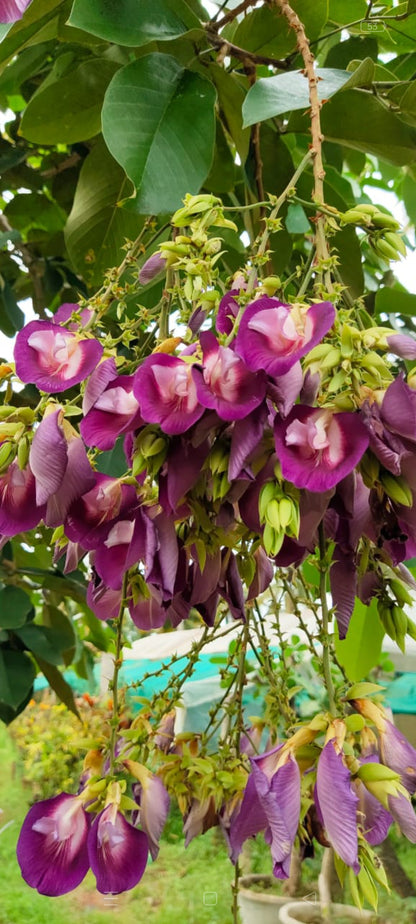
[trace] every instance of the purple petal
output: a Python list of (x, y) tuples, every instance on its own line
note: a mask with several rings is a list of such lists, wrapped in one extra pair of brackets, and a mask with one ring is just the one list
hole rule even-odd
[(110, 893), (117, 894), (130, 890), (140, 881), (146, 868), (148, 852), (148, 842), (146, 834), (130, 825), (119, 811), (115, 812), (113, 805), (108, 805), (97, 817), (91, 826), (88, 838), (88, 851), (90, 866), (96, 878), (97, 890), (104, 894)]
[(153, 860), (155, 860), (159, 852), (159, 841), (169, 812), (170, 804), (170, 798), (166, 789), (161, 779), (154, 774), (150, 774), (147, 780), (141, 788), (140, 797), (140, 824), (148, 838), (150, 852)]
[(37, 526), (44, 517), (46, 509), (46, 505), (38, 506), (36, 502), (36, 482), (33, 474), (28, 465), (22, 472), (17, 463), (13, 462), (4, 475), (0, 477), (0, 534), (10, 537), (31, 529)]
[(401, 374), (390, 384), (384, 396), (381, 408), (382, 420), (392, 432), (407, 438), (413, 442), (415, 441), (416, 431), (416, 394), (405, 382)]
[(272, 580), (274, 572), (274, 567), (261, 545), (253, 554), (256, 568), (254, 577), (248, 589), (247, 601), (255, 599), (266, 590)]
[(160, 489), (166, 490), (166, 503), (162, 503), (166, 512), (175, 512), (178, 504), (193, 487), (200, 476), (203, 465), (210, 451), (210, 445), (207, 440), (195, 447), (184, 437), (173, 441), (168, 453), (159, 481)]
[(166, 259), (158, 252), (156, 252), (147, 259), (139, 271), (139, 281), (141, 285), (145, 286), (159, 275), (166, 271)]
[(357, 592), (357, 571), (354, 560), (354, 556), (352, 552), (344, 552), (340, 546), (336, 546), (330, 571), (330, 581), (331, 591), (339, 632), (339, 638), (344, 639), (347, 633), (350, 619), (353, 611)]
[[(77, 331), (88, 324), (94, 314), (90, 309), (86, 308), (80, 309), (80, 306), (76, 303), (63, 303), (55, 313), (53, 318), (53, 322), (63, 325), (69, 330), (73, 331)], [(68, 321), (74, 313), (78, 314), (80, 317), (80, 321), (76, 321), (74, 320), (67, 324)]]
[(192, 367), (182, 359), (165, 354), (159, 353), (147, 357), (136, 373), (133, 390), (138, 401), (143, 419), (150, 423), (158, 423), (164, 432), (172, 435), (183, 433), (203, 415), (204, 409), (198, 401), (196, 388), (192, 373)]
[(265, 406), (261, 406), (243, 419), (235, 422), (232, 433), (228, 472), (228, 480), (231, 482), (239, 477), (249, 457), (259, 444), (263, 434), (265, 421), (267, 416), (267, 410)]
[(335, 750), (334, 741), (330, 739), (323, 749), (318, 762), (316, 784), (316, 792), (323, 823), (329, 840), (335, 851), (347, 865), (352, 867), (357, 874), (360, 868), (358, 860), (357, 811), (358, 798), (351, 786), (350, 772), (343, 762), (342, 755)]
[(103, 347), (96, 339), (79, 339), (76, 334), (48, 321), (30, 321), (17, 335), (14, 353), (17, 374), (23, 382), (35, 384), (38, 388), (48, 393), (55, 393), (64, 391), (84, 380), (94, 369), (102, 355)]
[(68, 446), (60, 424), (63, 415), (62, 408), (58, 406), (56, 410), (46, 415), (36, 430), (31, 447), (29, 459), (30, 467), (36, 479), (36, 500), (39, 505), (45, 503), (60, 487), (65, 475), (68, 459)]
[(216, 322), (216, 328), (218, 332), (228, 335), (230, 334), (233, 328), (234, 322), (238, 314), (240, 307), (234, 296), (241, 294), (239, 289), (233, 289), (224, 295), (219, 304)]
[(300, 362), (296, 362), (288, 371), (277, 378), (273, 381), (269, 381), (267, 388), (267, 394), (273, 400), (282, 416), (286, 417), (291, 410), (301, 391), (303, 382), (303, 372)]
[(389, 809), (394, 819), (402, 832), (412, 843), (416, 843), (416, 816), (409, 798), (401, 793), (395, 796), (388, 796), (388, 801)]
[(111, 381), (117, 378), (117, 369), (115, 361), (112, 357), (101, 362), (92, 373), (87, 383), (83, 399), (82, 410), (85, 417)]
[(250, 773), (246, 786), (238, 815), (233, 818), (229, 832), (230, 856), (233, 863), (237, 861), (238, 857), (241, 852), (244, 842), (249, 838), (266, 829), (268, 822), (266, 811), (260, 800), (253, 773)]
[(152, 631), (163, 626), (167, 620), (168, 616), (166, 610), (162, 604), (162, 595), (159, 589), (147, 583), (147, 588), (149, 592), (149, 596), (129, 605), (129, 610), (130, 616), (136, 627), (143, 631)]
[(21, 19), (26, 9), (32, 0), (2, 0), (0, 7), (0, 23), (16, 22)]
[(307, 488), (313, 492), (323, 492), (333, 487), (353, 470), (362, 457), (368, 445), (369, 439), (368, 433), (359, 416), (353, 413), (333, 413), (328, 408), (316, 409), (299, 405), (294, 408), (285, 421), (277, 418), (274, 431), (276, 450), (281, 465), (283, 476), (300, 488)]
[(386, 337), (387, 343), (390, 351), (401, 358), (412, 360), (416, 359), (416, 341), (408, 335), (400, 334), (391, 334)]
[(49, 799), (35, 804), (29, 811), (23, 823), (17, 846), (17, 858), (20, 865), (23, 878), (32, 888), (36, 888), (40, 894), (51, 896), (62, 895), (74, 889), (82, 882), (89, 868), (87, 841), (89, 820), (77, 797), (64, 793)]
[(87, 604), (97, 618), (103, 621), (110, 619), (115, 618), (119, 615), (122, 597), (121, 593), (121, 589), (114, 590), (106, 586), (102, 580), (91, 580), (87, 589)]
[(204, 332), (199, 336), (203, 352), (203, 359), (202, 376), (199, 370), (194, 369), (193, 373), (198, 399), (204, 407), (216, 410), (220, 418), (229, 421), (238, 420), (246, 416), (261, 404), (265, 395), (265, 378), (263, 373), (253, 373), (248, 370), (244, 363), (231, 348), (221, 346), (211, 332)]
[(236, 340), (236, 351), (244, 360), (248, 368), (253, 371), (264, 370), (270, 375), (276, 377), (283, 375), (302, 357), (323, 338), (332, 326), (335, 318), (335, 308), (328, 302), (318, 303), (311, 306), (286, 305), (274, 298), (264, 296), (247, 306), (241, 320)]
[[(353, 782), (359, 799), (358, 814), (361, 819), (361, 826), (365, 837), (368, 843), (372, 846), (376, 846), (384, 841), (393, 822), (393, 817), (383, 806), (377, 798), (365, 787), (358, 778)], [(377, 760), (376, 757), (371, 756), (366, 760), (362, 760), (361, 763)]]
[(400, 775), (402, 783), (411, 795), (416, 792), (416, 751), (400, 730), (394, 726), (394, 724), (386, 719), (384, 723), (384, 729), (380, 733), (380, 749), (382, 762), (388, 767)]
[(48, 499), (45, 520), (47, 526), (56, 527), (63, 523), (73, 502), (91, 489), (95, 481), (95, 475), (91, 467), (85, 448), (81, 439), (74, 436), (68, 444), (67, 465), (64, 478), (58, 490)]
[(161, 513), (152, 521), (156, 530), (156, 536), (157, 546), (152, 567), (148, 572), (146, 576), (148, 582), (157, 586), (161, 591), (164, 598), (172, 597), (174, 591), (178, 565), (179, 552), (174, 520)]
[(279, 806), (282, 814), (282, 823), (276, 815), (276, 821), (271, 821), (269, 816), (269, 825), (272, 836), (271, 845), (271, 853), (274, 864), (273, 873), (278, 878), (288, 878), (290, 869), (291, 854), (298, 827), (301, 803), (300, 774), (298, 764), (291, 754), (289, 760), (279, 768), (272, 781), (272, 794), (274, 799)]
[(95, 472), (95, 485), (81, 497), (72, 503), (65, 522), (65, 531), (68, 538), (73, 541), (79, 543), (87, 550), (96, 549), (105, 539), (111, 524), (117, 517), (128, 518), (130, 513), (137, 505), (137, 496), (134, 486), (121, 484), (119, 479)]

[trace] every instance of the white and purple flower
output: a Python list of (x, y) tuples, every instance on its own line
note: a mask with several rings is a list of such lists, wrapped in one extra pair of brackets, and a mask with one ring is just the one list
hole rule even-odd
[(31, 807), (23, 823), (17, 846), (17, 857), (24, 880), (41, 894), (49, 896), (62, 895), (74, 889), (82, 882), (90, 866), (87, 844), (90, 819), (85, 812), (81, 800), (76, 796), (64, 793), (50, 799), (37, 803)]
[(154, 354), (147, 358), (136, 372), (133, 389), (134, 395), (138, 401), (141, 413), (144, 420), (149, 423), (157, 423), (165, 433), (172, 435), (183, 433), (203, 415), (205, 409), (198, 400), (196, 386), (192, 373), (192, 365), (179, 358), (162, 353)]
[(146, 867), (148, 855), (148, 839), (144, 832), (132, 826), (118, 810), (115, 804), (111, 803), (104, 808), (99, 814), (91, 826), (88, 837), (88, 851), (89, 863), (96, 878), (96, 886), (98, 891), (104, 894), (117, 894), (130, 890), (139, 882), (143, 875)]
[(118, 436), (143, 425), (138, 402), (133, 393), (134, 376), (118, 375), (114, 359), (110, 358), (104, 361), (92, 372), (85, 390), (83, 402), (83, 418), (80, 425), (80, 432), (87, 445), (96, 447), (105, 451), (113, 448)]
[(260, 372), (250, 372), (244, 362), (231, 348), (220, 345), (213, 334), (209, 332), (204, 332), (199, 336), (203, 352), (203, 363), (202, 370), (194, 368), (193, 373), (198, 401), (205, 407), (215, 410), (220, 418), (229, 421), (242, 419), (261, 404), (265, 396), (266, 384), (264, 373)]
[(348, 412), (334, 413), (330, 408), (314, 408), (298, 405), (291, 412), (285, 420), (277, 417), (274, 430), (276, 450), (284, 477), (299, 488), (306, 488), (314, 492), (326, 491), (333, 487), (354, 469), (367, 449), (369, 440), (368, 432), (357, 414)]
[(247, 306), (241, 320), (235, 344), (236, 351), (243, 359), (251, 371), (264, 370), (271, 376), (277, 377), (287, 373), (294, 364), (317, 344), (332, 327), (335, 317), (335, 310), (332, 304), (328, 302), (317, 303), (310, 306), (297, 304), (287, 305), (272, 297), (264, 296)]
[(14, 353), (17, 374), (23, 382), (35, 384), (40, 390), (51, 394), (64, 391), (84, 380), (95, 368), (102, 354), (103, 347), (96, 339), (81, 338), (77, 334), (49, 321), (30, 321), (17, 335)]

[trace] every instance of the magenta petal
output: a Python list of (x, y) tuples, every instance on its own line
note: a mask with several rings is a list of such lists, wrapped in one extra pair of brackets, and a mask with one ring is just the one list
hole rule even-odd
[(263, 435), (265, 421), (267, 416), (267, 410), (265, 406), (261, 406), (243, 419), (235, 422), (232, 433), (230, 454), (228, 472), (228, 478), (230, 482), (239, 477), (250, 455), (256, 448), (259, 444)]
[(84, 416), (89, 412), (110, 382), (117, 377), (117, 369), (115, 361), (112, 357), (100, 363), (92, 373), (87, 383), (84, 394), (82, 409)]
[(88, 853), (91, 868), (96, 878), (97, 890), (104, 894), (110, 893), (117, 894), (131, 889), (140, 881), (146, 868), (148, 852), (148, 842), (146, 834), (130, 825), (119, 811), (115, 812), (113, 805), (108, 805), (97, 817), (91, 826), (88, 838)]
[(45, 505), (38, 506), (36, 502), (36, 482), (32, 472), (28, 466), (22, 471), (16, 462), (13, 462), (4, 475), (0, 477), (0, 534), (10, 537), (31, 529), (39, 524), (45, 513)]
[(122, 598), (121, 589), (114, 590), (106, 586), (103, 581), (90, 581), (87, 590), (87, 604), (97, 618), (103, 621), (118, 617)]
[(351, 616), (355, 605), (355, 597), (357, 594), (357, 570), (355, 565), (353, 553), (349, 550), (345, 551), (341, 547), (337, 545), (334, 552), (333, 561), (330, 570), (330, 582), (332, 598), (339, 631), (339, 638), (344, 640), (346, 636)]
[(244, 360), (248, 368), (253, 371), (264, 370), (270, 375), (276, 377), (283, 375), (302, 357), (320, 341), (332, 326), (335, 318), (335, 308), (328, 302), (314, 304), (308, 308), (304, 306), (285, 305), (275, 298), (263, 296), (246, 307), (240, 323), (235, 346), (236, 351)]
[(387, 336), (387, 343), (390, 351), (401, 358), (412, 360), (416, 359), (416, 341), (408, 335), (400, 334), (392, 334)]
[(135, 377), (133, 392), (139, 403), (140, 410), (143, 418), (146, 422), (159, 424), (165, 433), (173, 435), (183, 433), (203, 415), (204, 409), (198, 401), (195, 383), (193, 379), (191, 366), (182, 359), (161, 353), (147, 357), (137, 371)]
[(17, 846), (17, 857), (23, 877), (30, 887), (37, 889), (40, 894), (51, 896), (62, 895), (74, 889), (82, 882), (89, 868), (87, 842), (89, 819), (77, 797), (64, 793), (52, 798), (35, 804), (29, 811), (23, 823)]
[(101, 357), (103, 346), (95, 339), (79, 339), (76, 334), (48, 321), (31, 321), (17, 335), (14, 353), (17, 374), (23, 382), (35, 384), (38, 388), (48, 393), (54, 393), (64, 391), (84, 380), (93, 370)]
[(168, 618), (166, 609), (162, 606), (162, 596), (161, 592), (149, 583), (147, 586), (149, 596), (129, 605), (129, 610), (130, 616), (136, 627), (143, 631), (152, 631), (163, 626)]
[(43, 504), (58, 490), (61, 485), (65, 475), (68, 460), (67, 455), (68, 446), (62, 428), (59, 424), (59, 419), (62, 415), (62, 408), (58, 406), (58, 408), (43, 418), (35, 433), (30, 452), (29, 463), (36, 480), (36, 499), (38, 504)]
[(318, 762), (316, 784), (316, 792), (323, 823), (329, 840), (335, 851), (347, 865), (352, 867), (357, 874), (360, 868), (358, 860), (357, 811), (358, 798), (352, 788), (350, 773), (343, 761), (342, 754), (336, 752), (334, 741), (330, 739), (323, 749)]
[(253, 775), (254, 774), (250, 774), (246, 786), (238, 815), (232, 820), (229, 834), (230, 854), (232, 862), (236, 862), (241, 851), (244, 843), (247, 839), (266, 829), (268, 822), (266, 811), (260, 801)]
[(92, 488), (95, 482), (95, 475), (92, 469), (82, 440), (75, 436), (68, 442), (67, 455), (67, 465), (64, 478), (58, 490), (48, 499), (45, 520), (47, 526), (56, 527), (63, 523), (73, 502)]
[(21, 19), (26, 9), (32, 0), (2, 0), (0, 7), (0, 23), (16, 22)]
[(204, 407), (216, 410), (220, 418), (229, 421), (242, 419), (261, 404), (265, 395), (265, 378), (263, 372), (251, 373), (242, 360), (231, 348), (221, 346), (211, 332), (203, 332), (200, 336), (200, 341), (203, 351), (203, 361), (202, 374), (196, 368), (193, 373), (198, 399)]
[(303, 382), (303, 372), (300, 362), (295, 362), (293, 366), (284, 374), (280, 376), (273, 381), (270, 381), (267, 387), (267, 394), (275, 403), (280, 413), (284, 418), (291, 410), (301, 391)]
[(369, 439), (368, 432), (357, 413), (334, 413), (327, 408), (318, 409), (300, 405), (295, 407), (286, 420), (276, 419), (274, 431), (276, 451), (281, 465), (283, 476), (299, 488), (307, 488), (314, 493), (328, 490), (334, 486), (353, 470), (362, 457), (368, 445)]

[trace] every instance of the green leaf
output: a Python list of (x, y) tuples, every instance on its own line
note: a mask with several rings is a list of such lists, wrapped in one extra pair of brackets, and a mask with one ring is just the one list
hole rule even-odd
[(343, 284), (347, 286), (353, 298), (358, 298), (363, 294), (364, 288), (364, 276), (362, 262), (362, 256), (360, 244), (355, 229), (351, 227), (347, 227), (336, 232), (331, 240), (334, 249), (338, 256), (339, 264), (339, 270)]
[(368, 607), (356, 599), (346, 638), (342, 640), (335, 634), (335, 647), (336, 655), (348, 678), (353, 683), (363, 680), (372, 668), (377, 665), (380, 657), (384, 631), (377, 612), (377, 601), (374, 597)]
[(416, 13), (416, 0), (408, 0), (407, 7), (407, 14), (410, 15)]
[(101, 110), (105, 91), (113, 76), (118, 69), (117, 65), (103, 58), (93, 58), (80, 64), (62, 77), (52, 82), (46, 81), (30, 100), (24, 112), (19, 133), (29, 141), (41, 144), (73, 143), (91, 138), (101, 131)]
[(350, 22), (354, 22), (365, 17), (367, 10), (367, 5), (366, 0), (347, 0), (347, 4), (344, 0), (329, 0), (329, 8), (328, 19), (333, 22), (340, 25), (346, 25)]
[(234, 162), (230, 149), (227, 143), (221, 123), (217, 120), (216, 129), (216, 140), (213, 160), (210, 171), (204, 183), (204, 188), (217, 195), (221, 195), (234, 189), (236, 168)]
[(304, 234), (310, 232), (311, 226), (306, 214), (301, 205), (297, 203), (291, 203), (288, 207), (285, 222), (287, 231), (291, 234)]
[(13, 23), (1, 23), (0, 26), (0, 42), (2, 42), (12, 27)]
[(401, 189), (401, 196), (404, 202), (405, 208), (408, 215), (414, 225), (416, 222), (416, 178), (414, 170), (410, 169), (404, 177)]
[(215, 138), (215, 118), (214, 107), (216, 96), (214, 86), (198, 75), (180, 66), (174, 58), (160, 54), (152, 54), (139, 59), (116, 73), (106, 93), (102, 114), (104, 138), (112, 154), (136, 185), (137, 197), (128, 205), (141, 214), (162, 214), (177, 208), (187, 192), (194, 194), (198, 192), (211, 167)]
[(345, 699), (349, 700), (358, 699), (375, 694), (380, 694), (385, 691), (385, 687), (371, 682), (357, 682), (345, 693)]
[[(290, 28), (284, 16), (280, 15), (276, 7), (264, 6), (255, 10), (244, 17), (231, 38), (234, 44), (255, 53), (280, 58), (287, 55), (296, 48), (296, 38), (294, 30)], [(291, 5), (304, 25), (306, 33), (310, 41), (318, 37), (327, 19), (328, 13), (328, 0), (292, 0)]]
[(57, 630), (36, 624), (30, 624), (16, 630), (16, 633), (28, 650), (33, 652), (36, 658), (39, 656), (49, 663), (57, 665), (63, 663), (63, 646), (66, 646), (66, 640), (63, 635), (61, 630)]
[(78, 710), (75, 702), (73, 690), (67, 682), (60, 671), (53, 665), (45, 661), (41, 657), (37, 655), (36, 660), (40, 669), (51, 687), (58, 697), (67, 707), (73, 713), (80, 719)]
[(37, 229), (46, 233), (51, 234), (63, 230), (66, 218), (65, 214), (54, 201), (50, 200), (47, 196), (37, 192), (18, 194), (9, 202), (4, 210), (12, 226), (18, 229), (24, 235), (28, 236), (33, 229)]
[(393, 313), (413, 316), (416, 315), (416, 295), (388, 287), (384, 287), (377, 290), (375, 301), (375, 310), (378, 315), (381, 312), (389, 314)]
[(109, 475), (113, 477), (119, 477), (125, 474), (126, 470), (126, 459), (123, 447), (123, 438), (119, 437), (117, 440), (113, 449), (109, 451), (101, 452), (97, 460), (97, 468), (101, 473)]
[(24, 625), (33, 611), (33, 605), (31, 599), (20, 587), (6, 586), (0, 592), (0, 627), (3, 629), (15, 629)]
[(200, 21), (184, 0), (75, 0), (68, 24), (82, 29), (108, 41), (131, 47), (144, 45), (149, 42), (170, 40), (184, 34), (190, 29), (200, 27)]
[(32, 661), (25, 653), (2, 647), (0, 650), (0, 702), (5, 704), (15, 709), (26, 699), (32, 688), (36, 672), (35, 667)]
[(379, 157), (399, 166), (416, 161), (416, 132), (412, 127), (408, 126), (390, 111), (372, 95), (365, 91), (353, 89), (338, 94), (323, 106), (321, 116), (322, 129), (326, 138)]
[(54, 644), (59, 648), (62, 653), (64, 662), (66, 666), (72, 662), (75, 652), (77, 639), (73, 625), (68, 615), (56, 606), (45, 604), (43, 608), (43, 624), (54, 631)]
[[(248, 92), (243, 105), (243, 111), (244, 127), (254, 124), (287, 112), (309, 107), (309, 87), (307, 78), (303, 71), (290, 71), (292, 72), (258, 80)], [(321, 100), (329, 98), (339, 91), (345, 83), (351, 79), (351, 75), (346, 71), (329, 68), (317, 68), (316, 73), (319, 78), (318, 87), (318, 95)]]
[(110, 154), (101, 137), (83, 163), (75, 193), (74, 201), (65, 229), (65, 241), (73, 264), (90, 285), (101, 284), (104, 272), (110, 267), (120, 263), (122, 256), (121, 249), (126, 239), (134, 240), (142, 227), (142, 220), (119, 206), (119, 201), (128, 197), (132, 191), (132, 187), (123, 170)]
[(242, 107), (245, 96), (245, 92), (238, 78), (216, 64), (210, 64), (209, 72), (218, 94), (218, 105), (220, 118), (225, 130), (233, 141), (242, 163), (246, 160), (249, 148), (250, 138), (250, 130), (243, 128), (242, 119)]
[(25, 317), (17, 302), (12, 286), (7, 281), (3, 281), (0, 276), (0, 329), (7, 337), (14, 337), (17, 331), (21, 329), (25, 322)]

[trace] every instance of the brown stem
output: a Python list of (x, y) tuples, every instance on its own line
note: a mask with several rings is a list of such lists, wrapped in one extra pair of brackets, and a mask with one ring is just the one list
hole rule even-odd
[(210, 23), (206, 28), (207, 37), (210, 43), (220, 51), (220, 62), (227, 55), (240, 59), (244, 61), (249, 61), (256, 65), (261, 64), (269, 65), (280, 70), (288, 70), (291, 62), (291, 58), (283, 59), (277, 59), (270, 57), (256, 54), (248, 51), (232, 43), (227, 41), (215, 31), (213, 31)]
[[(32, 299), (34, 311), (42, 318), (46, 318), (45, 311), (45, 299), (42, 281), (43, 272), (40, 260), (34, 257), (29, 247), (22, 243), (12, 246), (13, 251), (19, 256), (28, 270), (33, 286), (33, 294)], [(0, 229), (7, 232), (13, 231), (13, 229), (4, 213), (0, 213)]]
[[(316, 203), (324, 203), (324, 188), (323, 183), (325, 175), (322, 157), (322, 144), (324, 137), (321, 130), (320, 111), (322, 104), (318, 95), (318, 79), (314, 66), (314, 59), (304, 27), (298, 16), (287, 0), (274, 0), (277, 7), (295, 33), (298, 50), (302, 57), (304, 64), (304, 73), (308, 80), (311, 117), (311, 135), (312, 139), (311, 148), (314, 181), (313, 198)], [(325, 218), (319, 210), (316, 215), (315, 226), (316, 256), (318, 265), (327, 262), (330, 256), (325, 233)], [(324, 271), (324, 279), (327, 289), (331, 288), (329, 272)]]
[(224, 27), (227, 23), (234, 20), (239, 14), (244, 12), (251, 6), (255, 5), (256, 0), (243, 0), (238, 6), (233, 9), (228, 11), (224, 16), (224, 17), (216, 22), (211, 20), (210, 25), (218, 31)]

